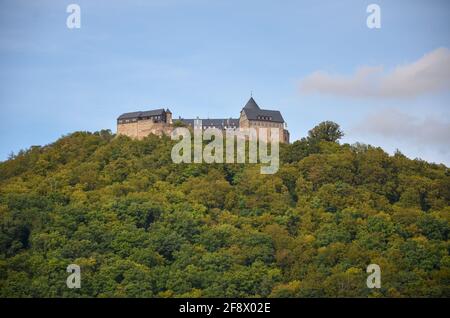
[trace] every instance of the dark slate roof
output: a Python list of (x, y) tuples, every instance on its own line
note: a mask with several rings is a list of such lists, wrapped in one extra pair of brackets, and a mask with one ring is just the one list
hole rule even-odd
[(153, 110), (145, 111), (141, 111), (125, 113), (119, 116), (118, 119), (127, 119), (143, 117), (152, 116), (162, 115), (164, 113), (164, 109), (157, 109)]
[(261, 109), (259, 110), (255, 110), (243, 109), (244, 113), (245, 111), (246, 117), (250, 120), (264, 120), (257, 117), (260, 116), (266, 116), (271, 117), (271, 119), (267, 121), (275, 122), (284, 123), (284, 119), (279, 111), (271, 110), (265, 110)]
[(248, 119), (251, 120), (263, 120), (258, 118), (258, 116), (264, 116), (271, 117), (271, 122), (275, 122), (284, 123), (284, 119), (279, 111), (271, 110), (260, 109), (259, 107), (252, 97), (249, 100), (242, 110), (245, 114)]
[[(239, 127), (239, 119), (228, 118), (226, 119), (199, 119), (202, 120), (202, 126), (205, 127), (214, 127), (220, 129), (224, 129), (224, 127)], [(179, 120), (183, 123), (192, 127), (194, 126), (194, 120), (197, 120), (195, 119), (185, 119), (181, 118), (183, 119), (177, 119)]]
[(251, 97), (247, 103), (244, 107), (244, 109), (253, 110), (260, 110), (260, 108), (252, 97)]

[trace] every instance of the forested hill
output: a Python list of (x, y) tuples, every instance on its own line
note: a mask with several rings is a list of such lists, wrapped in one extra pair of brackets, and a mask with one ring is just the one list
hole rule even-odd
[[(7, 297), (250, 297), (295, 297), (378, 296), (382, 297), (421, 296), (450, 297), (450, 262), (448, 237), (450, 225), (450, 174), (447, 167), (407, 158), (400, 153), (390, 156), (381, 149), (360, 144), (356, 145), (339, 144), (337, 136), (318, 126), (307, 137), (290, 145), (281, 145), (279, 171), (273, 175), (262, 175), (258, 166), (250, 164), (173, 164), (170, 155), (173, 143), (169, 138), (150, 136), (140, 141), (114, 136), (108, 130), (95, 133), (79, 132), (68, 135), (45, 147), (33, 147), (14, 156), (0, 165), (0, 297)], [(368, 289), (366, 267), (372, 263), (379, 264), (382, 274), (382, 289)], [(66, 285), (68, 264), (78, 264), (81, 268), (81, 289), (69, 289)]]

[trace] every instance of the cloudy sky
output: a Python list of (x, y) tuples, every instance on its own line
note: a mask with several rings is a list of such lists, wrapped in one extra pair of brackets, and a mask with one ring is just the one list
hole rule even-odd
[[(344, 142), (362, 142), (382, 147), (391, 154), (398, 148), (407, 156), (450, 165), (450, 1), (429, 0), (385, 1), (332, 0), (328, 1), (204, 0), (94, 0), (48, 1), (0, 0), (0, 138), (0, 160), (6, 159), (9, 153), (32, 146), (51, 143), (62, 135), (78, 130), (94, 131), (107, 128), (115, 131), (115, 118), (123, 112), (169, 107), (176, 117), (236, 117), (252, 91), (255, 99), (264, 108), (281, 110), (294, 140), (305, 136), (308, 130), (321, 121), (332, 120), (340, 124), (345, 132)], [(375, 2), (381, 7), (381, 29), (368, 29), (366, 6)], [(81, 29), (68, 29), (66, 8), (72, 2), (81, 6)]]

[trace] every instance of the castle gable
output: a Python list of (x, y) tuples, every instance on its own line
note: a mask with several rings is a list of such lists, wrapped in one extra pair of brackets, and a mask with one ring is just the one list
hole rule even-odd
[(275, 110), (269, 110), (261, 109), (257, 104), (252, 97), (250, 99), (245, 106), (244, 106), (242, 110), (245, 114), (245, 115), (248, 120), (267, 121), (282, 123), (284, 123), (284, 120), (280, 112)]
[(248, 110), (260, 110), (260, 108), (256, 102), (253, 98), (254, 97), (251, 97), (244, 107), (243, 109)]

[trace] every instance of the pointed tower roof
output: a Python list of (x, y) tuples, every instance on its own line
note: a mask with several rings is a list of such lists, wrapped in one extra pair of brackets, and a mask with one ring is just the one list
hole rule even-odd
[(242, 111), (246, 116), (248, 120), (257, 120), (255, 121), (264, 120), (268, 120), (274, 122), (284, 123), (284, 119), (279, 111), (262, 109), (258, 106), (254, 99), (251, 97), (247, 103), (242, 110)]
[(244, 107), (244, 109), (249, 110), (257, 110), (261, 109), (259, 107), (253, 98), (254, 97), (251, 97)]

